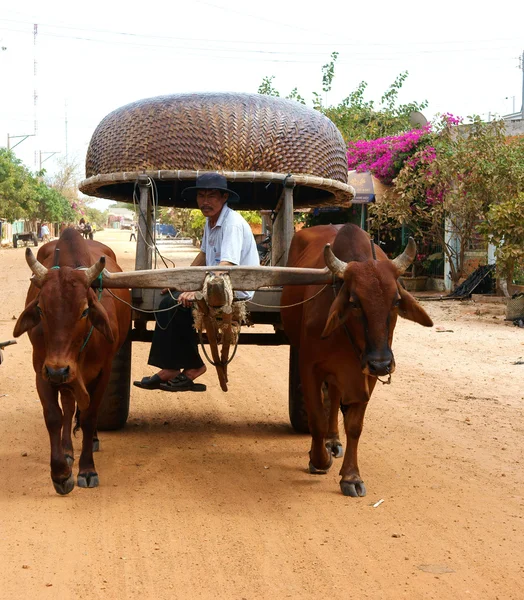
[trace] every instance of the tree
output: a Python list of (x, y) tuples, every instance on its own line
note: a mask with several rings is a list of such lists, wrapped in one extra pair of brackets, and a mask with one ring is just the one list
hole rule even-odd
[[(524, 188), (524, 142), (507, 143), (504, 133), (504, 123), (500, 121), (485, 123), (478, 117), (473, 117), (471, 125), (460, 125), (462, 121), (446, 113), (434, 126), (434, 130), (423, 137), (417, 150), (406, 158), (393, 181), (393, 188), (382, 201), (372, 208), (373, 228), (378, 230), (388, 224), (405, 224), (420, 240), (442, 246), (450, 266), (452, 279), (455, 284), (464, 274), (465, 255), (478, 233), (484, 231), (485, 235), (492, 235), (484, 223), (492, 206), (499, 205), (516, 207), (511, 203)], [(508, 220), (504, 221), (496, 210), (491, 213), (500, 226), (515, 227)], [(503, 261), (500, 266), (503, 272), (507, 271), (508, 265)], [(499, 253), (503, 258), (504, 252), (499, 245)], [(509, 228), (505, 234), (512, 239)], [(518, 225), (515, 236), (519, 240)]]
[(95, 226), (97, 230), (101, 230), (106, 226), (108, 217), (108, 211), (101, 211), (93, 207), (87, 206), (86, 209), (86, 219), (90, 224)]
[(486, 215), (485, 220), (480, 227), (481, 231), (487, 236), (490, 242), (496, 246), (496, 252), (497, 270), (499, 275), (505, 283), (501, 286), (505, 294), (508, 295), (508, 286), (518, 277), (524, 277), (524, 191), (516, 195), (491, 205)]
[(31, 174), (23, 165), (21, 160), (17, 158), (13, 152), (4, 148), (0, 148), (0, 217), (4, 218), (11, 221), (28, 217), (28, 214), (34, 211), (38, 205), (33, 193), (33, 179)]
[[(315, 109), (321, 112), (333, 121), (346, 141), (355, 140), (368, 140), (395, 134), (411, 129), (410, 116), (413, 111), (420, 111), (426, 108), (428, 104), (426, 100), (419, 102), (414, 101), (406, 104), (398, 104), (398, 94), (408, 76), (408, 71), (401, 72), (382, 96), (377, 107), (373, 101), (366, 101), (364, 97), (367, 86), (367, 82), (362, 82), (345, 98), (338, 105), (324, 105), (322, 98), (324, 94), (331, 91), (335, 75), (335, 68), (338, 57), (338, 53), (334, 51), (331, 55), (331, 60), (322, 67), (322, 92), (313, 92), (312, 104)], [(274, 76), (264, 78), (258, 89), (258, 93), (280, 97), (280, 93), (273, 85)], [(287, 97), (306, 103), (295, 87)]]
[(27, 216), (32, 219), (40, 219), (47, 222), (55, 222), (65, 223), (75, 221), (75, 214), (69, 201), (59, 192), (56, 189), (48, 187), (44, 182), (34, 180), (34, 197), (37, 203), (35, 210), (27, 212)]
[(51, 177), (46, 178), (48, 185), (58, 191), (63, 196), (68, 199), (71, 205), (78, 200), (78, 185), (80, 168), (77, 160), (70, 160), (60, 156), (57, 160), (59, 167), (58, 171)]
[(43, 180), (44, 171), (33, 175), (12, 152), (0, 147), (0, 215), (10, 221), (21, 219), (43, 220), (51, 222), (59, 222), (73, 220), (74, 214), (71, 205), (61, 192), (54, 188), (48, 186)]

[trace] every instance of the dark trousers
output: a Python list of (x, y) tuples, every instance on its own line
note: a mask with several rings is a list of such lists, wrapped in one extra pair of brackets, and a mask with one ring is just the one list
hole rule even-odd
[[(169, 311), (155, 313), (157, 323), (155, 328), (149, 356), (148, 364), (164, 369), (174, 370), (179, 369), (193, 369), (202, 367), (204, 364), (199, 354), (198, 347), (198, 335), (193, 326), (193, 319), (191, 309), (179, 306)], [(173, 293), (175, 300), (168, 294), (160, 302), (159, 309), (174, 307), (179, 293)]]

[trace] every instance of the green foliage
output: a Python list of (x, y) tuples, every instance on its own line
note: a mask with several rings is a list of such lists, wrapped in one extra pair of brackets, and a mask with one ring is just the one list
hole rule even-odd
[[(398, 94), (408, 76), (408, 71), (401, 72), (382, 96), (379, 105), (375, 106), (375, 102), (365, 100), (366, 82), (362, 82), (338, 104), (323, 106), (323, 95), (331, 90), (335, 75), (335, 66), (339, 54), (334, 51), (331, 55), (331, 60), (322, 67), (322, 92), (313, 92), (312, 99), (313, 108), (321, 112), (333, 121), (346, 141), (355, 140), (368, 140), (397, 134), (411, 128), (409, 117), (413, 111), (421, 111), (428, 106), (427, 101), (398, 104)], [(276, 96), (282, 95), (273, 85), (274, 76), (264, 78), (258, 89), (258, 93)], [(287, 97), (305, 103), (303, 98), (295, 87)]]
[(86, 214), (85, 218), (87, 223), (88, 222), (98, 230), (104, 229), (107, 223), (108, 211), (101, 211), (93, 207), (88, 206), (85, 210)]
[(37, 218), (47, 222), (73, 222), (75, 219), (75, 213), (70, 204), (63, 195), (53, 188), (48, 187), (45, 183), (39, 181), (34, 183), (34, 197), (38, 205), (37, 213), (28, 213), (29, 218)]
[(273, 81), (275, 77), (273, 76), (267, 76), (263, 78), (263, 79), (257, 91), (260, 94), (278, 97), (280, 96), (279, 92), (273, 86)]
[[(418, 240), (437, 245), (441, 244), (450, 264), (452, 281), (457, 282), (464, 274), (465, 254), (479, 232), (498, 240), (501, 272), (507, 273), (511, 257), (517, 259), (519, 254), (516, 249), (517, 242), (509, 242), (506, 251), (500, 243), (501, 235), (510, 240), (521, 240), (517, 211), (515, 221), (501, 219), (506, 209), (499, 212), (495, 207), (499, 205), (517, 210), (516, 199), (524, 188), (524, 141), (507, 142), (503, 122), (484, 123), (479, 117), (473, 117), (471, 125), (456, 127), (457, 119), (444, 114), (436, 125), (435, 131), (427, 136), (426, 143), (405, 163), (395, 180), (393, 190), (372, 208), (373, 229), (406, 224)], [(488, 214), (497, 228), (497, 233), (489, 231)]]
[(323, 91), (327, 93), (331, 90), (335, 72), (335, 63), (338, 57), (339, 53), (334, 51), (331, 55), (331, 61), (322, 67), (322, 87)]
[(259, 225), (262, 223), (262, 219), (260, 213), (257, 211), (236, 211), (241, 215), (242, 215), (247, 222), (251, 225)]
[(45, 184), (43, 180), (44, 171), (35, 176), (27, 169), (23, 165), (13, 152), (0, 147), (0, 216), (10, 221), (21, 219), (35, 219), (51, 222), (66, 222), (74, 220), (75, 215), (70, 203), (59, 191)]
[(34, 212), (37, 206), (36, 200), (33, 196), (33, 184), (34, 180), (31, 174), (23, 165), (13, 152), (4, 148), (0, 148), (0, 217), (7, 219), (9, 221), (25, 218), (29, 218), (29, 215)]
[(190, 228), (190, 237), (199, 241), (202, 240), (206, 219), (205, 217), (199, 209), (192, 209), (190, 212), (189, 224)]
[(524, 191), (516, 195), (491, 205), (485, 217), (485, 221), (480, 225), (480, 229), (496, 247), (497, 269), (500, 275), (506, 278), (511, 283), (517, 273), (519, 277), (524, 268)]

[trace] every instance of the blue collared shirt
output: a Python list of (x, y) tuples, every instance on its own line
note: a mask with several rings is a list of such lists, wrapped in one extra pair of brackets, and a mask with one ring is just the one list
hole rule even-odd
[[(214, 227), (210, 227), (207, 217), (202, 241), (201, 250), (206, 254), (206, 266), (215, 266), (224, 260), (235, 265), (259, 266), (259, 258), (253, 234), (246, 220), (238, 213), (231, 209), (225, 203)], [(235, 297), (244, 300), (253, 298), (254, 292), (242, 291), (235, 291)]]

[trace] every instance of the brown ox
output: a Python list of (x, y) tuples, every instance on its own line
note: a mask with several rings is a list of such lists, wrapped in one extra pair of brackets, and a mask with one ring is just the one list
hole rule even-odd
[[(130, 325), (130, 308), (113, 298), (107, 290), (101, 292), (91, 289), (105, 266), (111, 271), (121, 271), (112, 250), (99, 242), (84, 240), (79, 232), (70, 228), (63, 231), (59, 240), (48, 243), (40, 248), (36, 260), (29, 247), (26, 251), (26, 259), (34, 274), (27, 296), (26, 305), (14, 328), (15, 338), (28, 331), (33, 348), (33, 366), (36, 373), (36, 386), (42, 405), (51, 445), (51, 477), (56, 491), (60, 494), (67, 494), (74, 488), (74, 480), (71, 467), (74, 459), (71, 431), (75, 405), (79, 410), (79, 422), (83, 436), (77, 482), (80, 487), (97, 487), (98, 477), (94, 464), (93, 450), (98, 450), (96, 427), (98, 410), (109, 380), (113, 357), (126, 338)], [(130, 290), (115, 290), (115, 295), (130, 303)], [(57, 400), (60, 391), (63, 413)]]
[[(357, 449), (366, 407), (378, 377), (387, 377), (394, 371), (395, 363), (391, 347), (394, 329), (398, 315), (428, 327), (433, 324), (426, 312), (398, 282), (398, 277), (411, 263), (417, 251), (412, 239), (403, 254), (391, 262), (378, 247), (371, 245), (369, 235), (355, 225), (327, 225), (302, 230), (295, 235), (291, 243), (288, 266), (323, 268), (325, 262), (333, 273), (334, 282), (319, 294), (320, 286), (284, 286), (281, 306), (311, 301), (281, 311), (285, 331), (292, 345), (298, 349), (301, 384), (312, 439), (309, 468), (311, 473), (326, 473), (332, 462), (332, 455), (342, 455), (338, 434), (338, 406), (342, 409), (347, 439), (347, 448), (341, 470), (341, 489), (344, 495), (356, 497), (366, 495), (366, 489), (360, 476), (357, 459)], [(329, 419), (324, 414), (322, 385), (327, 384), (331, 409)]]

